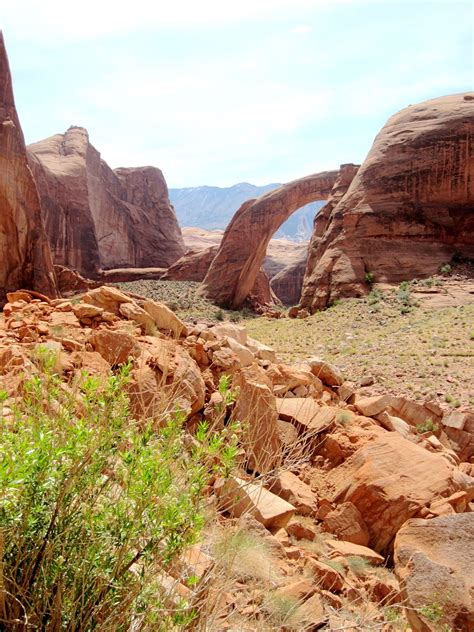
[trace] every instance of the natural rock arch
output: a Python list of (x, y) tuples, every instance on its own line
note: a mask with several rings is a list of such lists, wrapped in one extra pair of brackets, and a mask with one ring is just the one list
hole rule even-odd
[(236, 308), (240, 307), (251, 291), (263, 261), (269, 241), (282, 224), (298, 209), (311, 202), (327, 199), (336, 181), (339, 171), (333, 170), (310, 175), (290, 182), (256, 199), (246, 201), (235, 214), (226, 230), (218, 251), (212, 262), (201, 287), (201, 293), (220, 305)]
[(318, 215), (309, 249), (300, 305), (311, 312), (324, 308), (337, 298), (362, 296), (370, 290), (365, 274), (372, 272), (376, 282), (395, 283), (415, 278), (426, 278), (436, 273), (441, 265), (450, 261), (454, 254), (470, 259), (474, 257), (474, 93), (461, 93), (432, 99), (405, 108), (391, 117), (378, 134), (367, 157), (342, 197), (333, 196)]

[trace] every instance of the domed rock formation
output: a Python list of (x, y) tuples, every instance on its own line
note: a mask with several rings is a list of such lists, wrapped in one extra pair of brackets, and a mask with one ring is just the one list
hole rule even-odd
[(6, 293), (20, 288), (33, 289), (52, 297), (57, 296), (57, 288), (51, 255), (42, 222), (40, 202), (34, 180), (28, 164), (24, 139), (15, 106), (9, 64), (2, 33), (0, 31), (0, 305), (5, 302)]
[(474, 93), (441, 97), (408, 107), (391, 117), (376, 138), (368, 156), (339, 203), (327, 205), (318, 218), (311, 244), (302, 294), (301, 305), (311, 311), (324, 307), (337, 297), (360, 296), (368, 292), (365, 274), (371, 272), (376, 281), (397, 282), (416, 277), (427, 277), (434, 273), (456, 253), (472, 258), (474, 254)]
[(218, 252), (207, 273), (201, 289), (202, 293), (219, 304), (237, 308), (243, 303), (250, 293), (259, 270), (263, 262), (269, 241), (280, 226), (295, 210), (311, 202), (327, 198), (336, 180), (339, 171), (327, 171), (295, 180), (256, 199), (245, 202), (236, 213), (226, 230)]
[(45, 224), (55, 263), (76, 269), (86, 276), (97, 277), (101, 269), (120, 268), (168, 267), (184, 254), (184, 244), (174, 211), (169, 201), (167, 186), (161, 171), (153, 167), (125, 168), (113, 170), (101, 159), (100, 154), (90, 143), (87, 131), (79, 127), (71, 127), (63, 134), (58, 134), (29, 146), (30, 163), (36, 178), (42, 202)]

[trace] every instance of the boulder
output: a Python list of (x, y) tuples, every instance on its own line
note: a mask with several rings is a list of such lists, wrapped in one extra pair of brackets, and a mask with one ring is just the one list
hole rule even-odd
[(324, 517), (323, 526), (324, 530), (334, 534), (342, 540), (364, 546), (368, 545), (370, 537), (367, 527), (362, 516), (357, 508), (350, 502), (345, 502), (338, 506)]
[(119, 315), (120, 313), (120, 306), (124, 303), (134, 303), (133, 299), (118, 289), (114, 287), (104, 285), (89, 291), (82, 298), (82, 302), (99, 307), (106, 311)]
[(276, 399), (269, 388), (268, 381), (264, 371), (257, 367), (250, 367), (242, 370), (234, 376), (233, 388), (239, 388), (239, 393), (232, 416), (243, 425), (244, 431), (242, 443), (247, 455), (248, 467), (259, 472), (264, 473), (274, 468), (281, 456), (280, 451), (281, 444), (277, 424), (278, 416), (276, 406)]
[[(162, 411), (172, 415), (178, 408), (189, 416), (198, 412), (204, 407), (206, 389), (203, 377), (197, 364), (186, 350), (173, 340), (159, 338), (152, 336), (146, 336), (141, 339), (140, 345), (142, 352), (142, 356), (135, 366), (140, 368), (146, 365), (154, 370), (155, 385), (151, 387), (151, 395), (154, 400), (159, 400)], [(149, 391), (151, 382), (150, 377), (146, 376), (141, 392)], [(138, 384), (138, 392), (140, 392), (140, 384)]]
[(226, 341), (228, 346), (237, 357), (241, 366), (245, 367), (251, 365), (255, 360), (253, 353), (246, 347), (242, 345), (233, 338), (227, 336)]
[(440, 97), (407, 107), (391, 117), (377, 136), (367, 157), (360, 169), (347, 180), (343, 197), (332, 201), (318, 214), (309, 249), (307, 265), (300, 304), (313, 312), (328, 305), (337, 297), (366, 295), (370, 289), (365, 275), (372, 272), (377, 282), (397, 283), (407, 279), (428, 277), (439, 270), (440, 265), (449, 261), (456, 252), (470, 258), (474, 258), (474, 217), (472, 213), (474, 194), (474, 166), (469, 149), (474, 127), (473, 92)]
[(344, 380), (338, 370), (331, 364), (319, 358), (314, 357), (307, 361), (311, 368), (311, 372), (321, 380), (325, 384), (331, 387), (336, 387), (342, 385)]
[(148, 334), (154, 333), (155, 325), (155, 319), (146, 311), (133, 302), (120, 304), (119, 311), (120, 315), (136, 323), (141, 326), (144, 332)]
[(158, 329), (170, 332), (176, 339), (183, 335), (186, 335), (187, 329), (185, 325), (174, 312), (165, 305), (151, 300), (146, 300), (141, 303), (143, 308), (153, 319)]
[(101, 330), (94, 333), (90, 336), (89, 341), (93, 349), (99, 353), (110, 365), (124, 364), (130, 359), (138, 357), (141, 351), (139, 345), (133, 336), (124, 332), (109, 330)]
[(261, 360), (266, 361), (273, 363), (276, 362), (276, 352), (270, 347), (248, 336), (246, 345), (254, 355), (257, 358)]
[(395, 572), (400, 581), (403, 599), (407, 606), (406, 615), (414, 632), (437, 631), (443, 629), (449, 629), (469, 632), (474, 629), (474, 566), (472, 562), (472, 553), (474, 549), (474, 513), (464, 513), (455, 515), (439, 517), (430, 520), (416, 519), (408, 520), (398, 532), (394, 547)]
[(231, 338), (243, 346), (247, 346), (247, 331), (245, 327), (230, 323), (226, 322), (215, 325), (210, 331), (217, 338)]
[(280, 418), (287, 421), (292, 421), (296, 422), (297, 427), (301, 427), (302, 430), (308, 430), (320, 409), (318, 405), (313, 399), (309, 398), (291, 397), (293, 398), (279, 398), (276, 400), (278, 413)]
[(215, 491), (218, 496), (221, 509), (236, 517), (246, 514), (250, 514), (259, 522), (269, 529), (285, 527), (295, 512), (295, 508), (289, 503), (269, 491), (260, 485), (246, 481), (236, 477), (232, 477), (228, 479), (220, 479), (215, 486)]
[(300, 480), (296, 475), (289, 471), (285, 471), (278, 474), (275, 478), (270, 488), (272, 492), (292, 504), (296, 509), (299, 514), (306, 515), (311, 515), (316, 511), (317, 505), (317, 500), (315, 495), (307, 484)]
[(376, 566), (384, 564), (385, 560), (384, 557), (375, 551), (365, 546), (356, 544), (351, 542), (334, 540), (326, 540), (325, 543), (329, 549), (332, 557), (336, 557), (341, 556), (347, 558), (355, 557), (360, 558), (372, 565)]
[(315, 579), (321, 588), (334, 592), (340, 592), (344, 586), (344, 577), (340, 572), (328, 564), (316, 559), (310, 558), (306, 562), (305, 567)]
[(23, 134), (15, 107), (10, 69), (2, 32), (0, 32), (0, 216), (0, 249), (1, 253), (0, 278), (0, 307), (6, 302), (6, 293), (23, 288), (36, 290), (52, 297), (58, 296), (57, 284), (50, 250), (43, 223), (41, 206), (35, 182), (28, 164), (26, 149)]
[(466, 491), (469, 499), (474, 496), (474, 479), (463, 473), (448, 460), (441, 455), (427, 451), (422, 447), (411, 442), (394, 432), (384, 432), (381, 436), (371, 441), (352, 455), (349, 459), (329, 473), (328, 483), (334, 486), (333, 503), (351, 502), (359, 511), (368, 529), (370, 536), (369, 544), (377, 551), (383, 552), (388, 550), (397, 532), (404, 522), (410, 518), (416, 517), (434, 502), (441, 498), (446, 498), (459, 491)]

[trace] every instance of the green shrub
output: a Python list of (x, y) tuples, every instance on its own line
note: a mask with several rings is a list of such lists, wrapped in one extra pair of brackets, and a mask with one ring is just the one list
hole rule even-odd
[(422, 434), (426, 432), (437, 432), (439, 428), (439, 425), (431, 419), (428, 419), (424, 422), (416, 425), (416, 428), (419, 433)]
[(365, 282), (370, 285), (372, 285), (374, 282), (375, 278), (375, 274), (373, 272), (369, 272), (369, 271), (365, 273)]
[(440, 274), (441, 274), (445, 276), (449, 276), (452, 272), (452, 266), (448, 263), (441, 265), (439, 269)]
[(185, 603), (176, 600), (171, 611), (161, 588), (159, 576), (186, 547), (197, 540), (204, 523), (205, 488), (213, 475), (229, 473), (236, 453), (235, 434), (227, 441), (225, 430), (216, 437), (201, 426), (191, 449), (185, 449), (184, 423), (185, 415), (178, 410), (159, 424), (147, 419), (136, 421), (130, 417), (126, 388), (129, 377), (128, 365), (106, 379), (84, 375), (68, 389), (51, 370), (55, 359), (41, 354), (42, 373), (24, 382), (23, 396), (14, 408), (14, 424), (0, 424), (0, 616), (7, 629), (76, 630), (87, 631), (170, 630), (174, 625), (189, 623), (195, 615)]

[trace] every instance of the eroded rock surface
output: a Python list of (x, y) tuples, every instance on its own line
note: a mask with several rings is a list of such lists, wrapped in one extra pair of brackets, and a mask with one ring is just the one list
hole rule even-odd
[(6, 293), (23, 287), (37, 290), (52, 297), (57, 296), (57, 285), (50, 252), (42, 221), (40, 202), (36, 186), (28, 163), (24, 138), (15, 106), (10, 69), (2, 33), (0, 31), (0, 305), (5, 302)]
[(357, 508), (366, 523), (370, 537), (369, 544), (377, 551), (382, 552), (387, 550), (397, 532), (407, 519), (429, 514), (427, 508), (441, 498), (448, 499), (460, 491), (459, 499), (470, 500), (474, 497), (474, 479), (464, 475), (449, 461), (441, 455), (431, 453), (422, 447), (411, 442), (394, 432), (388, 432), (364, 446), (343, 464), (331, 472), (330, 479), (335, 489), (333, 498), (337, 503), (350, 502)]
[(318, 216), (310, 248), (301, 304), (312, 311), (326, 306), (336, 297), (365, 295), (369, 289), (364, 276), (370, 271), (379, 282), (397, 282), (416, 277), (428, 277), (434, 273), (456, 253), (472, 258), (474, 254), (474, 92), (441, 97), (408, 107), (391, 117), (377, 136), (367, 157), (352, 181), (347, 192), (337, 204), (327, 205)]
[(416, 519), (410, 520), (400, 529), (395, 542), (395, 569), (401, 583), (402, 592), (408, 606), (406, 614), (414, 632), (433, 631), (444, 629), (461, 630), (467, 632), (474, 629), (474, 566), (472, 562), (472, 553), (474, 546), (474, 513), (465, 513), (426, 520)]
[(100, 154), (91, 144), (86, 129), (71, 126), (64, 134), (58, 134), (28, 146), (29, 156), (40, 194), (45, 224), (55, 263), (75, 269), (87, 276), (98, 276), (100, 269), (167, 267), (184, 254), (184, 244), (174, 211), (169, 201), (167, 186), (161, 171), (153, 167), (121, 168), (114, 171), (102, 160)]

